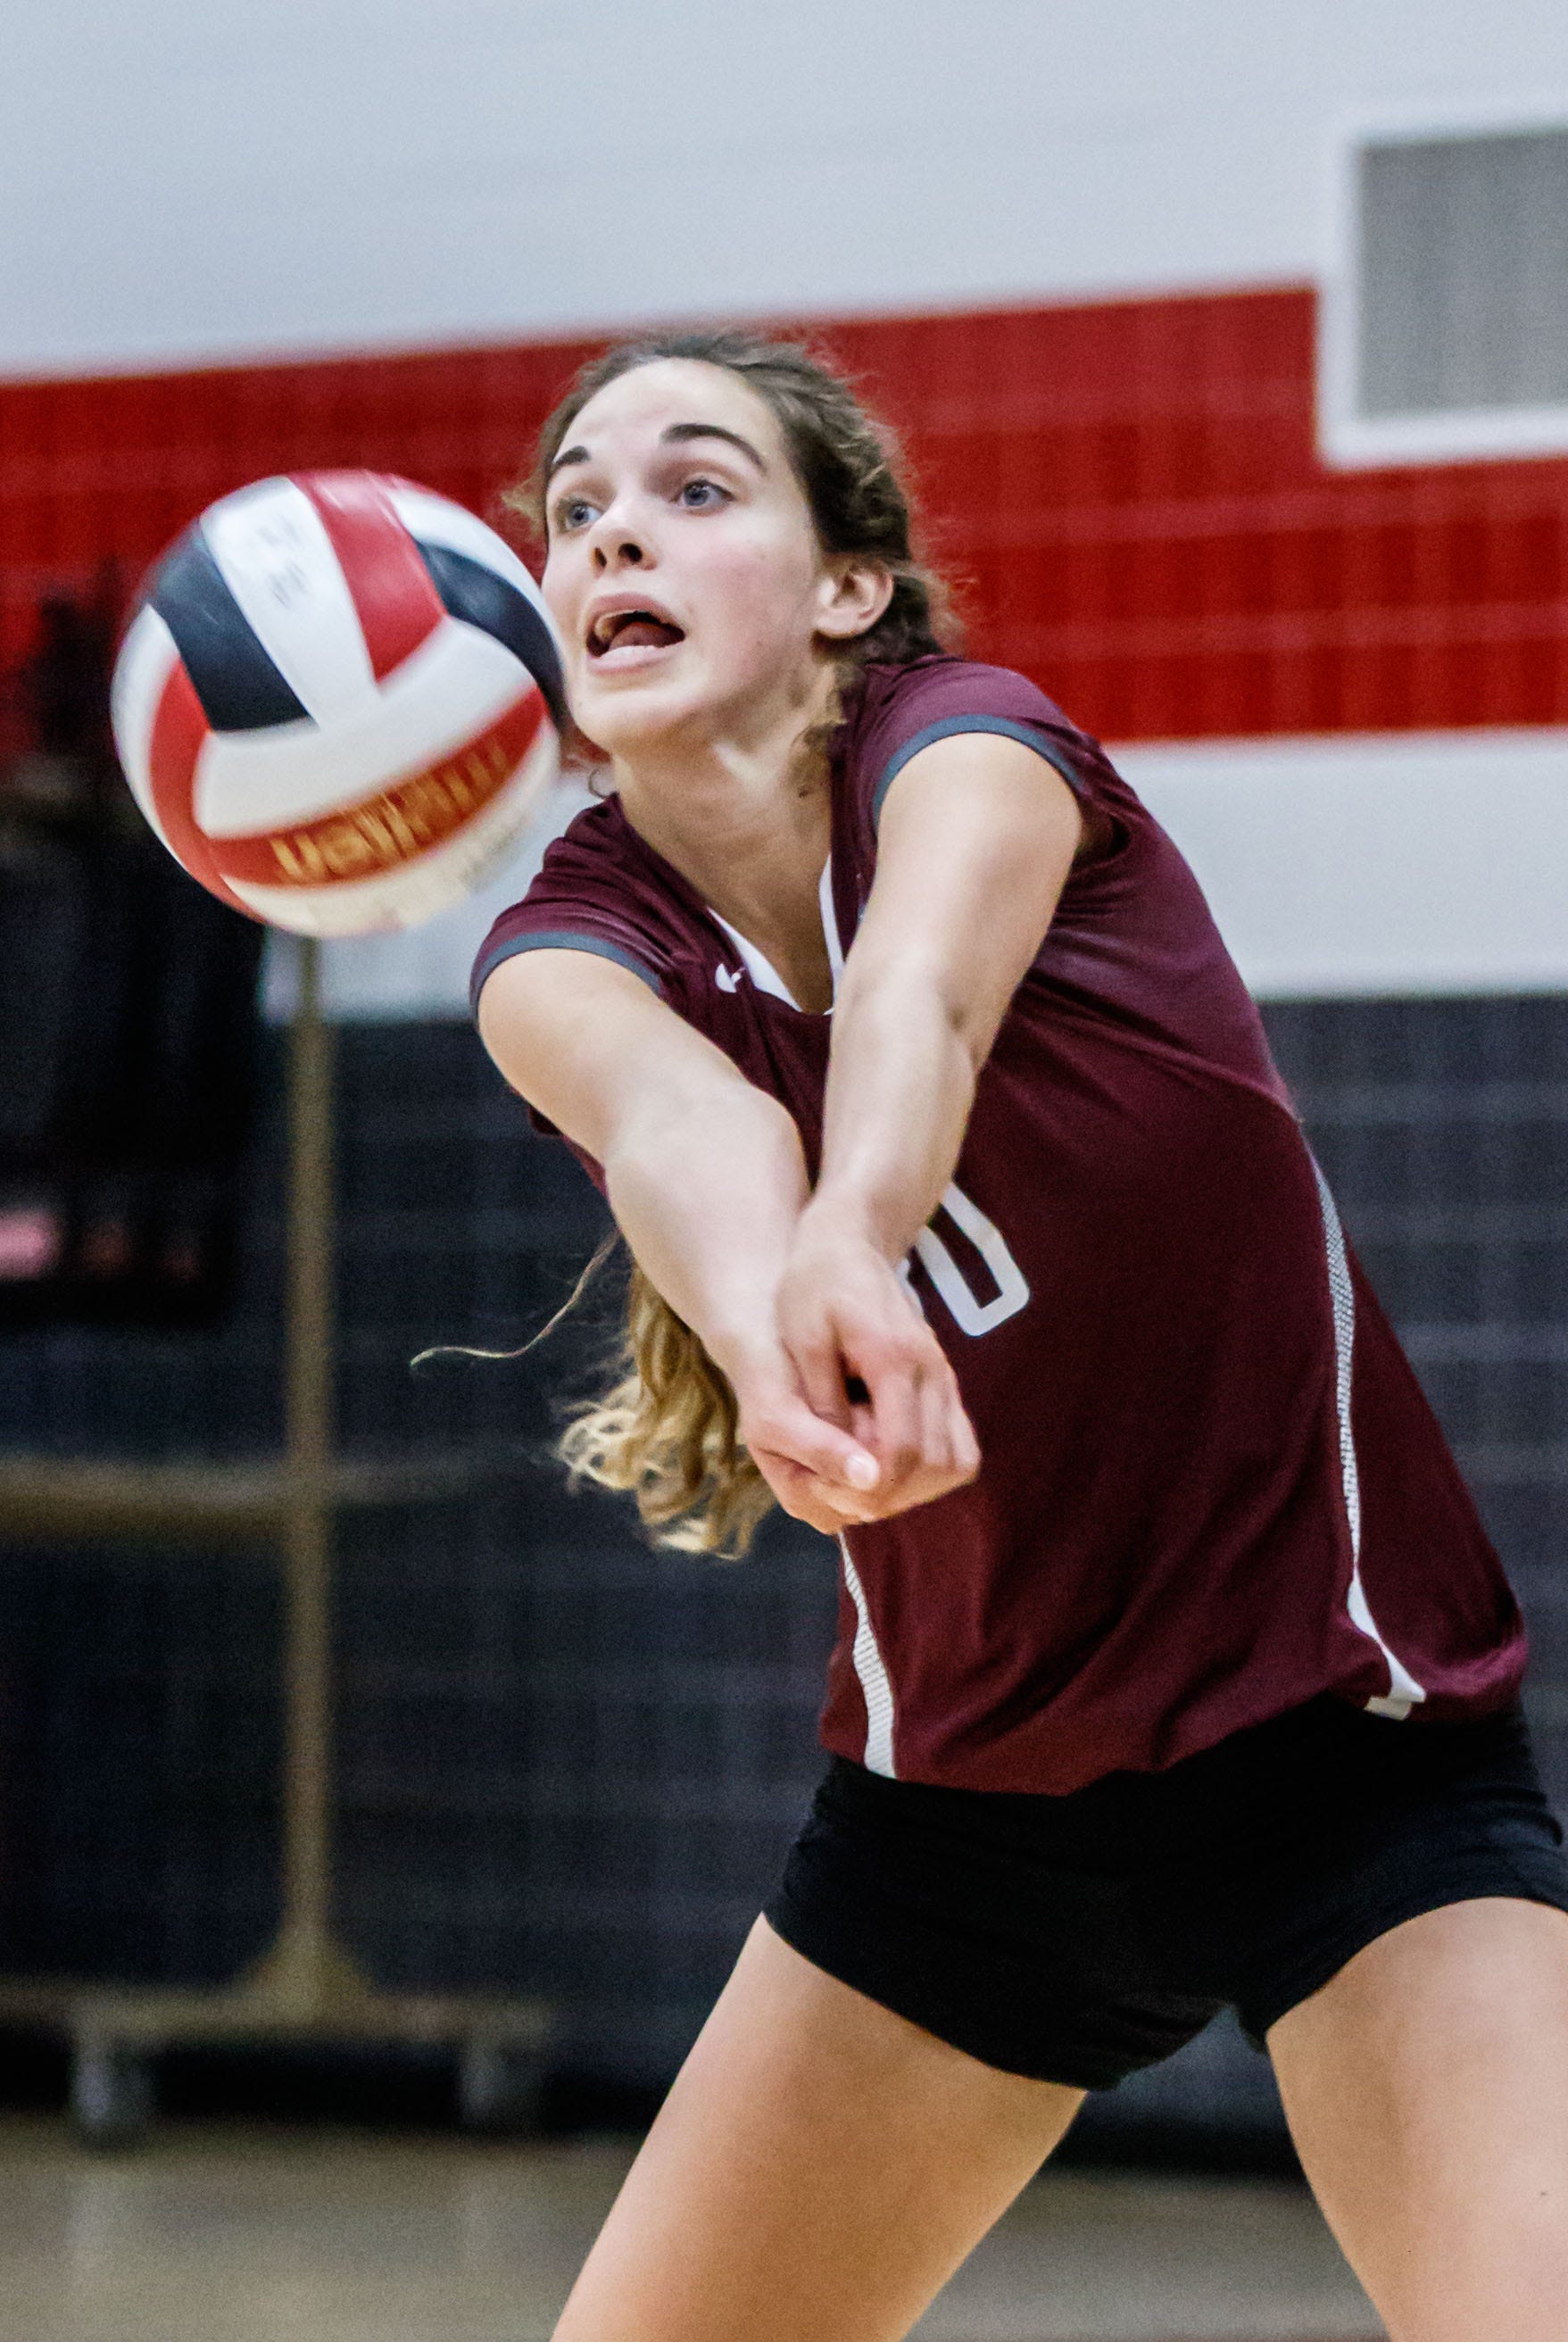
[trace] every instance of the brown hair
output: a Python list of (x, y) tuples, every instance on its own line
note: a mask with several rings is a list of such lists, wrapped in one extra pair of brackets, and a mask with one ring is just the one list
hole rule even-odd
[[(849, 385), (800, 345), (734, 330), (655, 335), (617, 345), (584, 366), (543, 427), (534, 468), (504, 499), (547, 542), (544, 499), (549, 470), (579, 412), (602, 388), (638, 367), (667, 359), (693, 360), (732, 371), (765, 402), (778, 425), (824, 555), (857, 555), (881, 564), (894, 580), (890, 605), (874, 626), (836, 650), (839, 707), (864, 668), (874, 663), (903, 665), (953, 646), (957, 629), (947, 588), (915, 555), (909, 501), (893, 435), (868, 412)], [(628, 1283), (625, 1324), (610, 1387), (575, 1407), (559, 1445), (573, 1476), (634, 1494), (643, 1521), (659, 1544), (739, 1557), (774, 1499), (740, 1438), (734, 1393), (697, 1337), (634, 1263)], [(802, 745), (822, 754), (839, 718)]]

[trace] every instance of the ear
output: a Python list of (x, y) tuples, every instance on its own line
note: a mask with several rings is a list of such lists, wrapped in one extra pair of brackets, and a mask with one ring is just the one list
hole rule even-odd
[(894, 593), (894, 579), (885, 566), (873, 560), (844, 556), (831, 563), (819, 583), (816, 632), (834, 641), (849, 641), (869, 631), (885, 613)]

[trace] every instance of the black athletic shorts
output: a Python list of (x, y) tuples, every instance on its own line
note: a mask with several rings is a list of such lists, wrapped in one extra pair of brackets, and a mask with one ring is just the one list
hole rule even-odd
[(820, 1968), (994, 2067), (1075, 2087), (1102, 2089), (1177, 2049), (1229, 2004), (1257, 2047), (1276, 2020), (1326, 1983), (1360, 1949), (1401, 1922), (1449, 1904), (1496, 1896), (1568, 1907), (1568, 1867), (1520, 1713), (1459, 1724), (1393, 1722), (1325, 1697), (1233, 1736), (1160, 1774), (1115, 1774), (1067, 1796), (978, 1792), (891, 1780), (834, 1758), (765, 1917), (775, 1932)]

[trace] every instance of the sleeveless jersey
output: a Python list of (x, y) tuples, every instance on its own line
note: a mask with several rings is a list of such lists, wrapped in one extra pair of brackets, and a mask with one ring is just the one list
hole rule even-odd
[[(1101, 817), (983, 1067), (953, 1184), (905, 1263), (905, 1281), (953, 1365), (983, 1453), (978, 1479), (939, 1501), (844, 1536), (840, 1624), (822, 1727), (827, 1747), (887, 1775), (981, 1789), (1065, 1793), (1114, 1769), (1157, 1769), (1326, 1690), (1392, 1718), (1453, 1718), (1509, 1705), (1525, 1659), (1520, 1615), (1439, 1428), (1344, 1236), (1249, 998), (1185, 862), (1099, 748), (1021, 676), (954, 657), (871, 668), (836, 737), (823, 912), (835, 971), (851, 946), (874, 876), (880, 804), (900, 768), (926, 745), (955, 733), (996, 732), (1037, 750)], [(765, 960), (634, 832), (613, 796), (578, 816), (480, 950), (474, 991), (514, 952), (567, 946), (624, 964), (793, 1114), (814, 1175), (832, 1018), (800, 1011)]]

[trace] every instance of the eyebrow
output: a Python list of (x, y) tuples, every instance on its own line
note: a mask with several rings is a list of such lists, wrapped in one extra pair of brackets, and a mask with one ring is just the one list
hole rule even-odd
[(724, 426), (702, 423), (681, 423), (668, 426), (660, 437), (663, 443), (683, 443), (704, 437), (714, 437), (728, 443), (746, 455), (759, 471), (765, 474), (767, 467), (763, 457), (754, 445), (741, 435)]
[[(765, 475), (767, 465), (758, 450), (741, 435), (724, 426), (707, 423), (690, 422), (672, 424), (660, 435), (661, 444), (683, 444), (703, 438), (716, 438), (736, 447)], [(548, 469), (551, 480), (561, 468), (591, 460), (589, 448), (580, 444), (563, 450), (555, 456)]]

